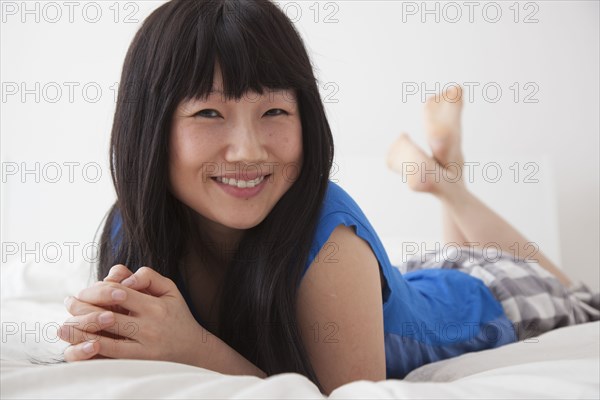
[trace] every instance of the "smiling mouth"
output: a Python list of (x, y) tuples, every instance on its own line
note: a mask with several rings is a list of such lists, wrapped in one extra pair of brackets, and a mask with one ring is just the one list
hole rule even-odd
[(258, 177), (252, 180), (244, 180), (232, 178), (222, 177), (212, 177), (211, 179), (223, 184), (242, 189), (247, 188), (254, 188), (260, 184), (266, 179), (272, 175), (270, 174)]

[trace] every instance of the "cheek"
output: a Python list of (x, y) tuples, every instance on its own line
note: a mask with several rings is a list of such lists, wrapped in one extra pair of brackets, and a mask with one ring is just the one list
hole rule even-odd
[(170, 144), (170, 152), (169, 150), (170, 164), (173, 169), (184, 170), (186, 169), (195, 170), (202, 167), (205, 163), (209, 161), (215, 145), (208, 140), (200, 135), (195, 135), (188, 132), (174, 132)]
[(282, 131), (274, 132), (269, 135), (270, 139), (270, 146), (277, 158), (288, 163), (297, 163), (301, 161), (302, 157), (302, 131), (300, 127), (293, 126), (295, 127), (289, 127), (285, 130), (285, 134), (281, 134)]
[(186, 187), (185, 182), (190, 179), (189, 174), (190, 169), (187, 165), (186, 156), (182, 152), (180, 148), (172, 146), (169, 152), (169, 185), (173, 193), (178, 197), (182, 194), (182, 188)]
[(174, 132), (170, 142), (169, 157), (169, 175), (170, 187), (176, 195), (181, 195), (197, 185), (210, 170), (210, 149), (207, 145), (206, 141), (200, 142), (197, 136)]
[(294, 155), (295, 163), (297, 163), (300, 168), (303, 157), (303, 141), (302, 128), (298, 127), (295, 135), (292, 139), (291, 147)]
[(281, 166), (281, 172), (290, 186), (297, 178), (302, 167), (303, 158), (302, 129), (299, 127), (288, 128), (285, 134), (281, 135), (282, 129), (270, 136), (271, 151), (274, 157)]
[(187, 170), (191, 169), (192, 161), (190, 157), (190, 150), (189, 146), (186, 146), (185, 141), (175, 139), (171, 141), (169, 155), (170, 178), (174, 183), (182, 180), (187, 174)]

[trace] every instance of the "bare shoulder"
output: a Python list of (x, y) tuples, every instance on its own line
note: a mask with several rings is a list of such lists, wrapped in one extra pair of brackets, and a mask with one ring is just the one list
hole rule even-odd
[(299, 288), (297, 309), (299, 326), (303, 340), (316, 373), (327, 394), (336, 388), (346, 383), (357, 380), (368, 380), (377, 381), (386, 379), (383, 325), (382, 290), (378, 262), (368, 243), (355, 234), (354, 228), (339, 225), (334, 230), (310, 266), (303, 279)]

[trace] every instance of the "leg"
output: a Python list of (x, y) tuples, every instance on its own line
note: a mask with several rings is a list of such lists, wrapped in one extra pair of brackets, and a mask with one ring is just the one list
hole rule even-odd
[[(460, 113), (461, 101), (450, 102), (445, 99), (456, 99), (456, 92), (446, 92), (439, 102), (439, 107), (430, 104), (426, 105), (426, 115), (428, 140), (432, 148), (433, 158), (427, 155), (410, 140), (406, 134), (402, 134), (391, 146), (387, 162), (391, 169), (402, 174), (411, 188), (416, 191), (427, 192), (439, 198), (444, 208), (444, 239), (462, 243), (479, 243), (483, 246), (492, 242), (505, 252), (513, 255), (517, 249), (519, 256), (528, 254), (531, 243), (503, 219), (468, 191), (462, 179), (455, 181), (457, 166), (462, 166), (462, 155), (460, 149), (460, 121), (457, 117)], [(569, 278), (546, 258), (542, 253), (538, 252), (535, 257), (540, 266), (552, 273), (566, 287), (572, 283)], [(407, 162), (429, 171), (439, 168), (446, 168), (446, 173), (442, 175), (450, 178), (437, 180), (432, 175), (408, 174), (409, 169), (405, 167)]]
[[(460, 229), (470, 241), (483, 244), (490, 243), (496, 243), (505, 253), (514, 254), (516, 250), (520, 256), (530, 253), (531, 243), (502, 218), (478, 199), (464, 187), (451, 186), (439, 197)], [(571, 283), (570, 279), (539, 251), (531, 259), (535, 259), (541, 266), (556, 276), (561, 283), (568, 287)]]
[[(443, 166), (448, 166), (451, 162), (460, 168), (465, 165), (460, 147), (460, 115), (462, 107), (462, 89), (455, 85), (439, 96), (430, 97), (425, 104), (424, 119), (428, 142), (432, 150), (434, 161)], [(467, 246), (468, 241), (453, 219), (451, 211), (446, 204), (442, 203), (442, 213), (443, 239), (445, 243), (457, 243), (462, 246)], [(388, 165), (397, 171), (402, 168), (400, 164), (402, 160), (411, 161), (412, 153), (411, 146), (402, 142), (394, 144), (395, 148), (389, 153), (400, 153), (407, 149), (409, 154), (405, 154), (394, 158), (388, 158)], [(433, 163), (429, 163), (428, 169), (438, 166)], [(418, 185), (418, 181), (412, 181), (413, 185)], [(428, 191), (426, 187), (422, 190)]]
[(463, 233), (457, 225), (454, 220), (452, 216), (451, 210), (442, 202), (442, 215), (443, 235), (443, 239), (445, 243), (457, 243), (461, 246), (467, 246), (467, 240)]
[[(424, 106), (424, 121), (427, 139), (434, 158), (440, 166), (448, 166), (450, 162), (454, 162), (461, 170), (464, 166), (464, 158), (462, 154), (460, 143), (461, 139), (461, 129), (462, 91), (461, 86), (453, 86), (438, 96), (429, 97)], [(467, 238), (454, 221), (451, 210), (442, 202), (442, 213), (443, 239), (445, 243), (457, 243), (466, 247)]]

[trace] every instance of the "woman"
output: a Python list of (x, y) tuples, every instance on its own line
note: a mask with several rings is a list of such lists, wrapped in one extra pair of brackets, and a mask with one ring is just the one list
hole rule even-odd
[[(110, 160), (118, 200), (108, 214), (102, 238), (98, 282), (65, 301), (72, 318), (59, 330), (62, 338), (72, 344), (64, 353), (67, 361), (104, 357), (167, 360), (194, 365), (229, 374), (266, 376), (282, 372), (298, 372), (310, 378), (324, 394), (352, 380), (401, 378), (420, 365), (467, 352), (500, 346), (524, 337), (517, 324), (524, 321), (501, 300), (501, 263), (493, 263), (485, 270), (496, 271), (497, 281), (478, 277), (477, 265), (462, 259), (454, 263), (408, 263), (402, 268), (419, 269), (404, 275), (391, 265), (377, 235), (356, 203), (338, 186), (328, 180), (333, 157), (333, 141), (307, 51), (292, 24), (270, 1), (172, 1), (161, 6), (147, 18), (131, 45), (124, 64), (112, 134)], [(446, 240), (461, 243), (494, 241), (502, 246), (528, 243), (516, 231), (471, 195), (459, 178), (437, 183), (411, 177), (409, 183), (413, 189), (433, 193), (444, 203)], [(402, 161), (448, 170), (462, 162), (460, 150), (459, 101), (428, 102), (428, 130), (434, 158), (429, 158), (402, 135), (392, 147), (388, 163), (399, 171)], [(556, 302), (575, 308), (557, 316), (549, 329), (586, 320), (572, 294), (564, 287), (571, 282), (544, 257), (538, 254), (539, 264), (555, 275), (541, 276), (526, 263), (515, 260), (510, 264), (532, 278), (544, 292), (559, 296)], [(460, 99), (460, 87), (445, 93), (447, 98)]]

